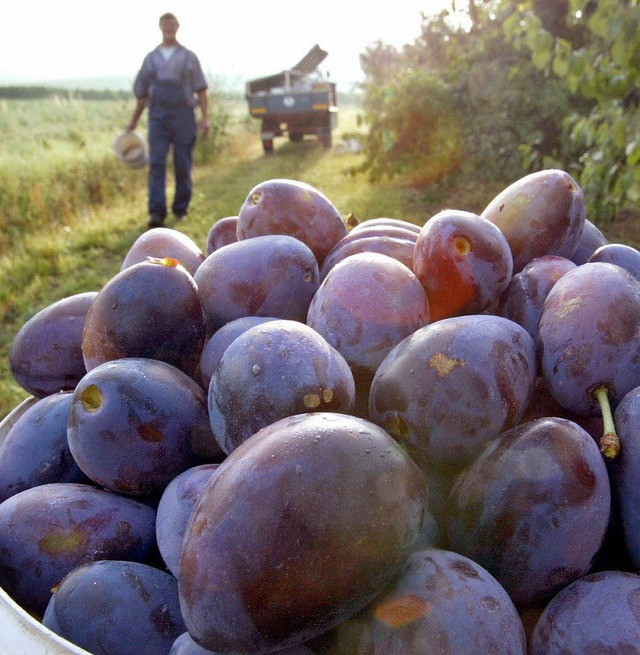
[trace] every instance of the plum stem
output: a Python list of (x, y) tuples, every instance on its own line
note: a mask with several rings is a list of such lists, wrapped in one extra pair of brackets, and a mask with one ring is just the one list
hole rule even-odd
[(594, 394), (600, 405), (603, 421), (603, 435), (600, 439), (599, 444), (601, 453), (605, 456), (611, 459), (615, 459), (619, 453), (620, 449), (620, 441), (616, 432), (608, 395), (608, 390), (606, 386), (600, 386), (595, 389)]

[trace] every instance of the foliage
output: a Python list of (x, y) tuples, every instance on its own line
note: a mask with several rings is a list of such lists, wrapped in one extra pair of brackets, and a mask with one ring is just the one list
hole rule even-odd
[(505, 183), (526, 172), (560, 166), (574, 175), (585, 191), (590, 217), (597, 222), (615, 217), (626, 207), (640, 202), (640, 91), (640, 6), (633, 0), (559, 0), (550, 3), (544, 0), (488, 0), (481, 2), (470, 0), (465, 22), (452, 22), (454, 5), (437, 16), (424, 17), (420, 37), (400, 50), (377, 42), (360, 56), (365, 77), (362, 121), (370, 127), (361, 168), (373, 179), (400, 174), (418, 184), (433, 182), (453, 173)]
[(9, 85), (5, 86), (0, 86), (0, 99), (13, 100), (29, 100), (44, 99), (56, 97), (64, 97), (88, 100), (129, 100), (131, 97), (131, 91), (104, 89), (73, 89), (44, 86), (30, 85), (26, 86), (18, 85)]
[(629, 205), (636, 205), (640, 200), (640, 172), (637, 165), (640, 160), (640, 96), (638, 89), (640, 77), (640, 6), (633, 0), (572, 0), (560, 4), (554, 20), (544, 22), (534, 2), (522, 2), (505, 26), (505, 34), (516, 46), (529, 51), (534, 65), (550, 79), (560, 79), (569, 91), (582, 101), (581, 110), (572, 112), (565, 117), (563, 126), (568, 137), (563, 162), (574, 162), (577, 177), (587, 196), (591, 216), (598, 222), (613, 218)]
[[(392, 73), (393, 66), (381, 72), (385, 77), (391, 74), (384, 85), (380, 83), (380, 78), (366, 86), (365, 112), (376, 116), (376, 120), (371, 122), (367, 140), (367, 152), (369, 156), (361, 170), (369, 170), (371, 180), (379, 180), (386, 172), (408, 173), (413, 180), (419, 183), (429, 182), (441, 177), (443, 169), (447, 171), (457, 168), (459, 164), (459, 142), (455, 124), (447, 110), (449, 94), (446, 84), (436, 76), (427, 71), (409, 68), (397, 77)], [(431, 126), (429, 130), (420, 129), (425, 122)], [(391, 58), (395, 53), (388, 51)]]
[[(548, 84), (530, 62), (528, 55), (507, 44), (502, 29), (503, 14), (495, 14), (498, 3), (491, 2), (475, 9), (476, 22), (472, 29), (452, 24), (447, 11), (423, 21), (421, 37), (400, 52), (379, 43), (360, 56), (365, 76), (364, 120), (370, 127), (366, 150), (367, 158), (362, 167), (374, 180), (384, 175), (407, 174), (413, 182), (432, 182), (455, 172), (488, 180), (509, 180), (515, 170), (535, 166), (537, 157), (553, 154), (559, 145), (560, 137), (555, 118), (568, 102), (568, 95), (559, 84)], [(526, 162), (519, 148), (522, 143), (533, 144)]]

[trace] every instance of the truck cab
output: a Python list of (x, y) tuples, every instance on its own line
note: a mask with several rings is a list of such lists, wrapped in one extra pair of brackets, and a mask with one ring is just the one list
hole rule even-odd
[(246, 97), (251, 117), (261, 120), (261, 137), (264, 153), (268, 154), (273, 152), (274, 138), (287, 135), (291, 142), (300, 141), (305, 135), (315, 135), (326, 149), (332, 146), (332, 131), (337, 124), (338, 106), (336, 84), (321, 75), (317, 69), (328, 53), (316, 44), (294, 67), (276, 74), (252, 80), (246, 83)]

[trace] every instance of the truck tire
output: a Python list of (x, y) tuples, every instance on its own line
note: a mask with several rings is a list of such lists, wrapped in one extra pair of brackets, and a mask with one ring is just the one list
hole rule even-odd
[(327, 149), (332, 147), (332, 138), (331, 119), (329, 115), (327, 115), (326, 120), (323, 121), (323, 125), (319, 133), (319, 138), (321, 143), (323, 147)]
[(332, 135), (331, 130), (327, 128), (322, 131), (319, 136), (320, 141), (323, 147), (327, 149), (332, 147)]
[(274, 145), (273, 143), (273, 139), (263, 139), (262, 141), (263, 149), (265, 154), (272, 154)]

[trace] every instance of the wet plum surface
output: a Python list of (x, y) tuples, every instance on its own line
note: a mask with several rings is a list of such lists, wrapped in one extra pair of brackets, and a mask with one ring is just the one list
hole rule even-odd
[(199, 365), (199, 380), (204, 389), (208, 390), (211, 378), (219, 361), (227, 347), (238, 336), (248, 329), (264, 322), (278, 319), (271, 317), (245, 316), (235, 319), (227, 323), (220, 328), (206, 341), (201, 354)]
[(82, 565), (76, 568), (61, 581), (47, 606), (42, 621), (44, 625), (69, 641), (96, 655), (167, 655), (175, 640), (185, 629), (179, 608), (177, 581), (173, 576), (154, 567), (142, 563), (117, 560), (105, 560)]
[(89, 478), (101, 486), (116, 492), (136, 496), (145, 496), (160, 492), (176, 475), (200, 462), (199, 455), (219, 461), (223, 456), (212, 435), (207, 412), (206, 394), (198, 384), (183, 372), (164, 362), (141, 358), (126, 358), (108, 362), (93, 369), (83, 378), (74, 391), (68, 426), (68, 439), (71, 452), (78, 465)]
[(533, 340), (524, 328), (505, 318), (488, 315), (474, 315), (442, 319), (417, 330), (392, 349), (379, 366), (371, 386), (369, 409), (370, 419), (385, 429), (404, 446), (415, 459), (428, 467), (458, 468), (466, 464), (479, 453), (489, 439), (518, 423), (529, 403), (536, 380), (536, 354)]
[(209, 419), (213, 433), (221, 449), (227, 454), (261, 428), (287, 416), (305, 412), (351, 412), (355, 401), (355, 387), (353, 375), (344, 357), (317, 332), (307, 325), (293, 321), (282, 319), (256, 325), (237, 337), (225, 350), (212, 376), (208, 392)]
[(366, 421), (342, 414), (321, 412), (287, 417), (259, 431), (231, 453), (205, 487), (192, 514), (183, 543), (178, 576), (182, 610), (189, 633), (201, 645), (213, 651), (263, 653), (303, 643), (363, 608), (396, 575), (421, 531), (426, 509), (426, 479), (420, 470), (386, 432)]
[(610, 516), (611, 497), (607, 470), (596, 443), (588, 433), (572, 421), (559, 418), (547, 418), (524, 423), (500, 435), (457, 477), (451, 492), (447, 533), (451, 549), (471, 558), (485, 568), (501, 583), (517, 606), (524, 607), (547, 601), (563, 587), (586, 574), (602, 544)]

